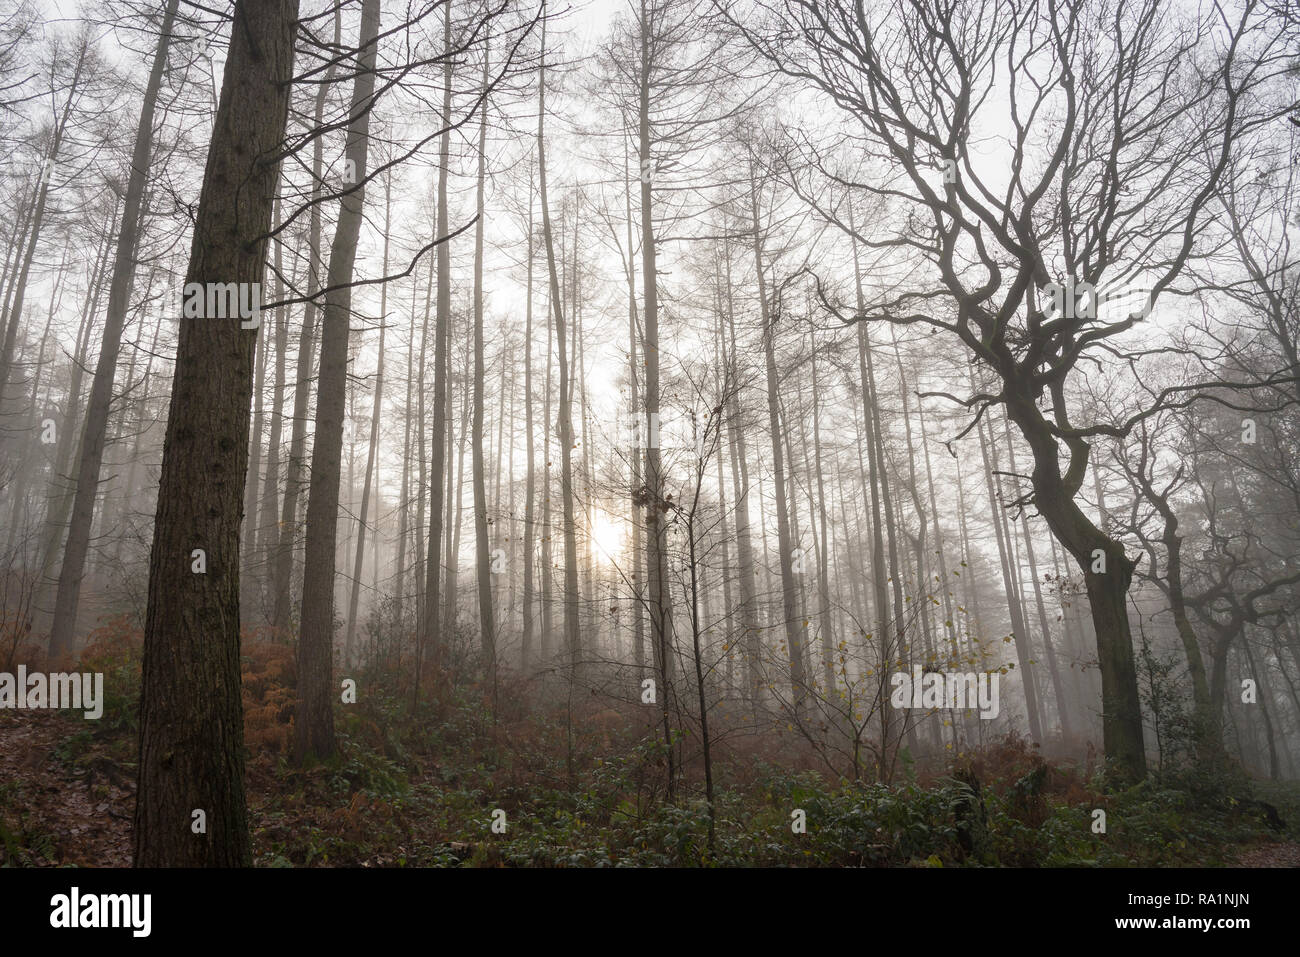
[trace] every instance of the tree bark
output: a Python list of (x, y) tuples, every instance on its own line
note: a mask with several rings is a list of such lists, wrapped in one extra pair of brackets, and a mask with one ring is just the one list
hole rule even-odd
[[(182, 319), (161, 472), (149, 578), (140, 705), (140, 757), (133, 833), (135, 866), (250, 866), (251, 846), (245, 802), (239, 619), (239, 537), (248, 444), (255, 330), (240, 329), (240, 319)], [(298, 6), (296, 0), (236, 0), (231, 41), (201, 194), (186, 282), (260, 283), (288, 110)], [(206, 550), (207, 573), (194, 573), (192, 551)], [(196, 809), (205, 812), (206, 832), (197, 833)]]

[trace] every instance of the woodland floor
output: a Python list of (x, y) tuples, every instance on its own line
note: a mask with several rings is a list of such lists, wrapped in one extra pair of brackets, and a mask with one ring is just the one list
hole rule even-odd
[[(406, 696), (373, 691), (337, 714), (340, 753), (328, 762), (296, 769), (287, 758), (292, 726), (292, 654), (287, 645), (253, 645), (244, 663), (247, 790), (257, 866), (1047, 866), (1300, 866), (1300, 786), (1293, 782), (1252, 782), (1239, 775), (1215, 781), (1167, 775), (1121, 793), (1105, 793), (1078, 767), (1046, 761), (1015, 738), (963, 757), (960, 767), (926, 773), (907, 767), (893, 786), (837, 780), (813, 763), (792, 736), (774, 747), (772, 734), (744, 737), (720, 718), (716, 726), (717, 836), (710, 850), (699, 763), (686, 742), (687, 796), (665, 802), (663, 751), (633, 719), (620, 722), (612, 709), (536, 710), (522, 688), (511, 689), (495, 719), (473, 688), (431, 688), (433, 701), (412, 717)], [(108, 698), (103, 720), (87, 721), (78, 712), (0, 711), (0, 866), (129, 866), (135, 785), (135, 701), (131, 694)], [(129, 683), (139, 660), (110, 661), (122, 643), (82, 666), (110, 672), (110, 685)], [(806, 810), (807, 834), (791, 834), (791, 808)], [(1108, 834), (1091, 833), (1093, 809), (1107, 810)], [(492, 811), (506, 810), (508, 834), (491, 834)], [(1281, 816), (1269, 825), (1265, 807)]]

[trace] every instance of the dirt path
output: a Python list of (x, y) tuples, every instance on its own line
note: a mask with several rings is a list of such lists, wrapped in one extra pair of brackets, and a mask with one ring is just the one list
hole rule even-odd
[(112, 762), (89, 756), (71, 771), (56, 758), (55, 747), (69, 736), (69, 722), (54, 711), (0, 711), (0, 857), (0, 865), (130, 867), (131, 813), (134, 804), (133, 785)]

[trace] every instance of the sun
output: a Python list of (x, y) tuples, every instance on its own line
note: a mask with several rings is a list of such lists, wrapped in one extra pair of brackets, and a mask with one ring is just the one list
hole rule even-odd
[(604, 513), (598, 510), (593, 513), (591, 529), (592, 539), (595, 550), (601, 561), (607, 564), (614, 564), (620, 556), (625, 537), (624, 531), (621, 524), (612, 520)]

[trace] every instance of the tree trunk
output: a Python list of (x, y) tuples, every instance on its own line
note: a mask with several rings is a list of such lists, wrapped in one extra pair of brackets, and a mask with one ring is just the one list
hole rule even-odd
[[(275, 632), (282, 637), (289, 634), (294, 553), (297, 538), (298, 500), (301, 493), (312, 375), (316, 352), (315, 341), (318, 308), (316, 296), (320, 289), (321, 253), (321, 191), (323, 167), (323, 137), (317, 137), (313, 143), (312, 203), (309, 215), (309, 254), (307, 296), (297, 362), (292, 428), (276, 554), (273, 569), (273, 586), (275, 601), (272, 622)], [(327, 67), (316, 95), (314, 107), (314, 129), (322, 127), (326, 98), (335, 69), (332, 62)], [(341, 7), (334, 10), (333, 49), (341, 49)]]
[(1081, 464), (1071, 468), (1069, 478), (1062, 469), (1057, 438), (1043, 418), (1032, 395), (1013, 392), (1006, 399), (1007, 414), (1025, 436), (1033, 455), (1034, 469), (1032, 475), (1035, 503), (1058, 539), (1083, 570), (1096, 634), (1099, 665), (1102, 679), (1104, 748), (1107, 758), (1113, 765), (1115, 783), (1136, 782), (1146, 777), (1146, 766), (1141, 709), (1131, 630), (1127, 612), (1127, 593), (1136, 564), (1126, 556), (1122, 543), (1105, 534), (1085, 516), (1074, 499), (1087, 465), (1088, 445), (1076, 443), (1070, 459)]
[[(258, 610), (261, 616), (266, 616), (264, 588), (274, 566), (273, 561), (278, 548), (281, 530), (277, 524), (281, 445), (283, 435), (284, 399), (287, 365), (288, 331), (288, 307), (276, 308), (275, 321), (275, 360), (274, 381), (266, 471), (260, 505), (261, 511), (259, 520), (262, 551), (258, 573), (263, 592)], [(277, 243), (274, 250), (275, 276), (273, 283), (273, 296), (278, 302), (283, 296), (281, 243)]]
[[(673, 672), (673, 649), (671, 596), (668, 583), (667, 550), (667, 509), (659, 443), (660, 389), (660, 371), (657, 249), (654, 231), (653, 182), (655, 158), (652, 153), (651, 102), (652, 54), (650, 40), (651, 25), (646, 1), (641, 1), (640, 51), (638, 101), (638, 157), (640, 171), (640, 212), (642, 247), (643, 310), (644, 318), (643, 346), (645, 374), (645, 420), (642, 431), (645, 454), (645, 491), (648, 597), (655, 665), (664, 687), (660, 689), (666, 737), (668, 733), (669, 686)], [(674, 769), (669, 767), (669, 791), (675, 790)]]
[(521, 669), (527, 676), (533, 651), (533, 614), (534, 592), (536, 496), (534, 426), (533, 368), (532, 360), (533, 338), (533, 303), (535, 244), (534, 217), (534, 185), (532, 171), (530, 167), (529, 190), (526, 314), (524, 342), (525, 394), (526, 487), (523, 539), (523, 617), (520, 659)]
[(577, 552), (572, 463), (573, 433), (571, 417), (571, 396), (569, 382), (569, 359), (566, 346), (566, 332), (560, 280), (557, 266), (549, 207), (544, 146), (545, 94), (545, 70), (543, 66), (539, 91), (538, 152), (539, 197), (542, 219), (543, 236), (549, 276), (551, 307), (555, 323), (558, 370), (559, 405), (556, 432), (561, 451), (561, 493), (565, 564), (562, 596), (565, 643), (571, 681), (578, 663), (579, 647)]
[(297, 762), (331, 757), (336, 749), (332, 706), (336, 549), (344, 419), (348, 385), (347, 373), (354, 264), (363, 215), (371, 104), (376, 78), (375, 69), (380, 0), (364, 0), (345, 154), (349, 169), (356, 169), (357, 186), (343, 195), (331, 252), (322, 322), (321, 357), (307, 515), (301, 627), (297, 653), (298, 704), (294, 724), (294, 755)]
[[(426, 557), (424, 598), (417, 627), (418, 642), (433, 657), (436, 667), (442, 667), (443, 657), (439, 596), (441, 563), (447, 431), (447, 410), (451, 309), (451, 280), (449, 243), (444, 240), (437, 248), (437, 281), (433, 428), (429, 479), (430, 499), (429, 543)], [(452, 72), (451, 0), (444, 4), (443, 41), (443, 98), (441, 123), (444, 131), (440, 144), (438, 191), (437, 236), (446, 237), (449, 231), (448, 182), (450, 159), (451, 88)], [(422, 662), (418, 656), (413, 698), (418, 701)]]
[[(248, 444), (255, 330), (241, 330), (239, 319), (181, 319), (150, 564), (140, 703), (140, 753), (134, 829), (134, 866), (250, 866), (251, 846), (244, 795), (244, 756), (240, 669), (239, 598), (239, 537)], [(288, 109), (298, 8), (297, 0), (237, 0), (232, 14), (235, 23), (205, 171), (186, 282), (260, 283)], [(206, 574), (193, 572), (195, 549), (206, 552)], [(206, 831), (198, 831), (197, 810), (204, 811)]]
[(793, 544), (787, 498), (779, 401), (779, 384), (775, 356), (775, 324), (770, 313), (763, 260), (761, 223), (756, 180), (751, 168), (750, 193), (753, 229), (752, 239), (756, 280), (758, 291), (766, 374), (767, 407), (773, 460), (773, 476), (781, 583), (782, 611), (790, 674), (793, 710), (796, 717), (803, 715), (807, 689), (801, 631), (799, 627), (793, 571)]
[(757, 617), (757, 601), (755, 591), (756, 562), (753, 547), (749, 506), (748, 452), (745, 439), (745, 428), (740, 416), (739, 373), (735, 325), (730, 247), (726, 246), (724, 282), (728, 334), (727, 365), (734, 386), (727, 400), (727, 430), (732, 479), (739, 573), (739, 617), (741, 629), (740, 643), (745, 659), (745, 697), (755, 710), (762, 696), (761, 642)]
[[(362, 498), (358, 523), (358, 538), (355, 554), (343, 657), (344, 667), (350, 667), (353, 659), (353, 644), (356, 631), (367, 525), (379, 438), (384, 383), (385, 349), (388, 283), (381, 284), (380, 323), (376, 378)], [(391, 174), (385, 178), (385, 222), (381, 274), (387, 275), (389, 252), (389, 230), (391, 223)]]
[[(485, 365), (484, 360), (483, 297), (484, 219), (484, 194), (486, 169), (487, 99), (482, 103), (478, 145), (479, 158), (476, 193), (476, 216), (474, 274), (474, 360), (472, 442), (472, 474), (476, 547), (476, 579), (479, 607), (480, 641), (485, 678), (491, 690), (494, 714), (496, 699), (496, 640), (493, 615), (491, 578), (491, 549), (485, 479), (484, 436)], [(485, 41), (482, 81), (483, 95), (488, 96), (488, 49)]]

